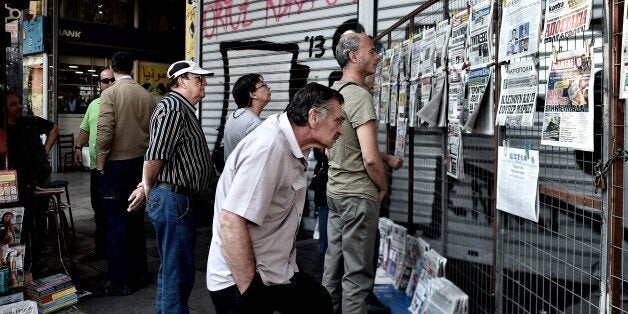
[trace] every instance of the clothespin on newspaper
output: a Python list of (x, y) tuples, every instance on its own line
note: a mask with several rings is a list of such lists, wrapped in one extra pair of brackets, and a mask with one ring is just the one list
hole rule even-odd
[(509, 140), (505, 139), (503, 141), (504, 153), (504, 157), (507, 157), (508, 155), (508, 154)]
[(531, 147), (531, 143), (527, 142), (524, 142), (524, 147), (525, 151), (526, 159), (529, 159), (530, 154), (529, 154)]

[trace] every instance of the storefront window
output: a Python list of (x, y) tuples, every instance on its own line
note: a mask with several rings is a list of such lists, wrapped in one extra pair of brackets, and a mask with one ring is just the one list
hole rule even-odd
[(92, 66), (72, 64), (66, 64), (60, 63), (58, 70), (58, 90), (57, 94), (58, 100), (56, 105), (59, 113), (76, 113), (81, 114), (85, 112), (89, 103), (98, 96), (98, 76), (100, 69)]
[(81, 1), (65, 0), (61, 0), (60, 5), (60, 17), (63, 18), (78, 20), (86, 22), (99, 23), (125, 27), (133, 27), (133, 5), (134, 1), (130, 0), (87, 0)]

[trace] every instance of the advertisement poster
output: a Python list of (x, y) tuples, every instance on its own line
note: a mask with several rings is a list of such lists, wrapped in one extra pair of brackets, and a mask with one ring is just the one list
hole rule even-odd
[(498, 163), (497, 184), (496, 205), (497, 209), (538, 223), (539, 216), (538, 199), (539, 151), (500, 146), (498, 148)]
[(469, 31), (470, 35), (469, 44), (469, 60), (474, 67), (480, 67), (493, 61), (492, 35), (491, 30), (493, 11), (493, 1), (484, 0), (486, 1), (479, 1), (471, 6), (471, 13), (469, 25)]
[(592, 0), (546, 0), (544, 32), (544, 42), (548, 42), (564, 38), (589, 29), (591, 17)]
[(198, 40), (197, 31), (197, 16), (198, 6), (197, 1), (187, 1), (186, 4), (185, 32), (185, 60), (194, 60), (196, 57), (196, 45)]
[(534, 123), (533, 116), (536, 109), (536, 101), (538, 90), (538, 73), (534, 61), (522, 61), (501, 67), (502, 76), (501, 89), (495, 125), (517, 127), (526, 126), (531, 127)]
[(499, 60), (504, 61), (533, 54), (538, 51), (540, 34), (539, 36), (542, 12), (542, 2), (537, 0), (520, 0), (518, 1), (504, 1), (502, 20), (499, 42)]
[(571, 148), (588, 151), (593, 151), (594, 147), (593, 135), (594, 111), (592, 107), (593, 93), (593, 79), (591, 65), (590, 50), (573, 50), (557, 54), (556, 59), (551, 63), (549, 76), (547, 84), (541, 143), (547, 145)]
[(164, 97), (167, 91), (168, 78), (166, 73), (169, 66), (168, 64), (153, 63), (145, 62), (140, 62), (139, 66), (138, 83), (148, 90), (150, 94), (156, 97)]

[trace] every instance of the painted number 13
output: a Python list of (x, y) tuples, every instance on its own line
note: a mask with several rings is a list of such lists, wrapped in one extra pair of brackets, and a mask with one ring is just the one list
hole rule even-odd
[[(320, 35), (316, 36), (306, 36), (305, 39), (306, 42), (309, 41), (309, 57), (311, 58), (313, 54), (315, 58), (319, 58), (323, 56), (325, 52), (325, 50), (324, 46), (325, 40), (324, 36)], [(316, 54), (313, 53), (317, 50), (320, 50)]]

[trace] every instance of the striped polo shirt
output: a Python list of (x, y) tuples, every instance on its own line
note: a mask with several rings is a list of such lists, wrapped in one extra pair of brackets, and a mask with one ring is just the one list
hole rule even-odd
[(149, 145), (144, 160), (163, 160), (164, 164), (158, 175), (157, 180), (180, 186), (193, 191), (203, 196), (207, 196), (210, 188), (210, 152), (201, 127), (192, 104), (179, 93), (172, 91), (169, 96), (160, 101), (152, 115), (150, 123), (150, 136)]

